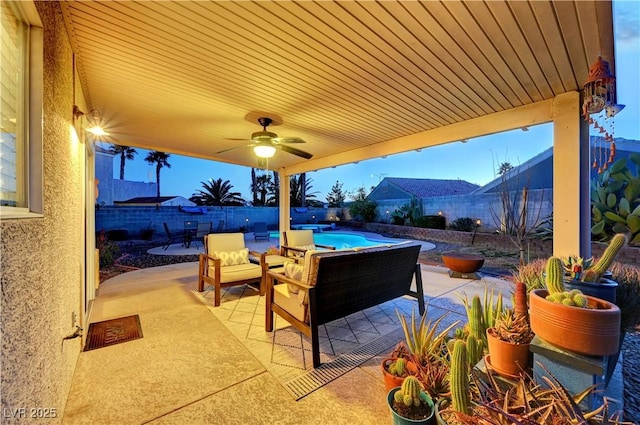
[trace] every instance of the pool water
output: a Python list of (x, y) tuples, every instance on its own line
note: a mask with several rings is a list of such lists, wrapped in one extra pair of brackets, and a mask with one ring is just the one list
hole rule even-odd
[[(371, 246), (379, 245), (385, 243), (398, 243), (394, 241), (393, 242), (380, 240), (379, 241), (368, 239), (360, 235), (336, 232), (325, 232), (321, 233), (314, 233), (314, 240), (316, 244), (328, 245), (333, 246), (338, 249)], [(270, 232), (270, 237), (275, 238), (279, 238), (279, 232)]]

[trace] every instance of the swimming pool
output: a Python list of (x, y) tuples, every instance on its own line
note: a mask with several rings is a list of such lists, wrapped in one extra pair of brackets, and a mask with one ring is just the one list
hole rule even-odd
[[(378, 240), (368, 239), (361, 235), (336, 232), (325, 232), (321, 233), (314, 233), (314, 240), (316, 244), (328, 245), (333, 246), (338, 249), (372, 246), (383, 244), (395, 244), (401, 242), (400, 240), (383, 240), (382, 238)], [(279, 238), (279, 232), (270, 232), (270, 237), (277, 239)]]

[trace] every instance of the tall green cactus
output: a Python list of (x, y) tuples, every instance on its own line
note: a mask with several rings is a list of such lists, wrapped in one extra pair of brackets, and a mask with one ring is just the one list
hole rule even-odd
[(474, 337), (481, 340), (485, 330), (483, 324), (483, 309), (482, 304), (478, 295), (475, 295), (473, 298), (468, 316), (469, 324), (469, 334)]
[(451, 354), (450, 379), (450, 386), (453, 410), (467, 414), (468, 412), (470, 400), (469, 389), (469, 368), (467, 362), (467, 346), (465, 342), (461, 340), (456, 340)]
[(627, 244), (628, 240), (626, 234), (618, 233), (611, 239), (610, 243), (605, 250), (603, 254), (595, 265), (585, 271), (583, 277), (583, 281), (588, 282), (599, 282), (604, 273), (608, 270), (619, 251)]
[(564, 286), (563, 282), (564, 274), (564, 270), (563, 261), (558, 257), (550, 257), (547, 262), (546, 269), (546, 278), (545, 283), (549, 293), (551, 294), (564, 292)]
[(467, 351), (467, 357), (468, 365), (470, 368), (477, 364), (483, 356), (483, 352), (485, 345), (481, 339), (477, 338), (470, 334), (466, 339)]
[(423, 392), (421, 385), (417, 378), (413, 376), (408, 376), (403, 382), (400, 390), (397, 391), (394, 395), (394, 400), (398, 403), (402, 403), (407, 406), (412, 406), (419, 407), (421, 402), (420, 393)]

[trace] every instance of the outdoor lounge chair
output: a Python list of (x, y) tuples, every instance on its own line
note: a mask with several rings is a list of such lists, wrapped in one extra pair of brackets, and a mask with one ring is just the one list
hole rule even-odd
[(269, 242), (269, 233), (267, 229), (267, 223), (265, 222), (255, 222), (254, 227), (254, 237), (256, 241), (259, 239), (265, 239)]
[(308, 230), (289, 230), (283, 232), (283, 238), (282, 255), (286, 257), (294, 257), (303, 261), (306, 250), (315, 250), (318, 248), (322, 248), (330, 250), (335, 250), (334, 246), (318, 244), (315, 243), (313, 236), (313, 230)]
[[(246, 248), (243, 233), (222, 233), (218, 234), (208, 234), (204, 239), (204, 252), (199, 255), (199, 267), (198, 292), (204, 291), (204, 283), (211, 285), (215, 291), (214, 306), (220, 306), (221, 288), (254, 283), (259, 285), (260, 295), (264, 294), (264, 277), (267, 271), (265, 259), (266, 253), (262, 254), (250, 251)], [(256, 264), (250, 261), (250, 255), (255, 257), (254, 261), (260, 261)]]
[(162, 247), (163, 250), (167, 250), (170, 245), (175, 242), (178, 238), (176, 235), (173, 235), (169, 228), (167, 223), (165, 221), (163, 224), (166, 234), (167, 239), (166, 240)]
[(192, 241), (196, 246), (197, 247), (198, 242), (203, 240), (205, 236), (211, 233), (212, 229), (212, 222), (199, 222), (198, 221), (196, 230)]

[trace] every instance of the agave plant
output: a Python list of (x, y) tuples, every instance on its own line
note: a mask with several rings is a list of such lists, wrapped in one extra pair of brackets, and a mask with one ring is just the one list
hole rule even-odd
[(534, 336), (533, 332), (531, 330), (526, 316), (522, 314), (516, 314), (513, 309), (507, 309), (499, 316), (495, 323), (493, 330), (494, 335), (500, 339), (515, 344), (529, 344)]
[(513, 273), (514, 280), (525, 283), (527, 292), (529, 292), (535, 289), (545, 289), (545, 280), (544, 273), (546, 265), (546, 259), (537, 259), (528, 263), (519, 265)]
[(434, 360), (438, 360), (442, 357), (447, 337), (452, 330), (458, 325), (459, 321), (454, 322), (439, 332), (437, 330), (442, 320), (446, 317), (446, 313), (434, 321), (430, 320), (426, 321), (427, 314), (426, 310), (419, 324), (416, 322), (415, 311), (413, 309), (411, 317), (411, 325), (410, 328), (404, 316), (397, 310), (397, 314), (404, 332), (406, 345), (413, 356), (417, 364), (423, 365)]

